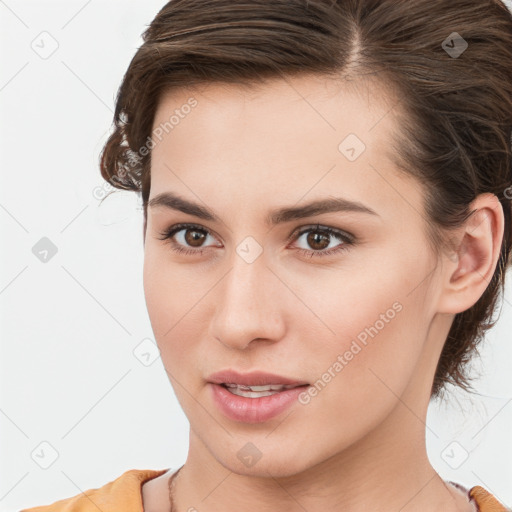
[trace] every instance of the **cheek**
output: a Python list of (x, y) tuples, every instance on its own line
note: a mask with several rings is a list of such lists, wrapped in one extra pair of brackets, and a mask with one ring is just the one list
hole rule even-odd
[(184, 308), (189, 296), (184, 290), (179, 271), (172, 272), (171, 267), (165, 260), (161, 250), (153, 250), (149, 242), (145, 249), (143, 272), (143, 283), (146, 306), (156, 340), (159, 345), (165, 345), (174, 336), (175, 326), (184, 313)]
[(154, 333), (158, 337), (163, 334), (164, 322), (165, 317), (164, 312), (168, 294), (165, 286), (162, 286), (162, 279), (165, 272), (165, 267), (160, 267), (158, 259), (151, 250), (148, 242), (145, 248), (143, 271), (143, 284), (145, 300), (148, 313)]
[[(398, 394), (406, 387), (422, 354), (428, 323), (426, 316), (425, 285), (411, 286), (415, 275), (419, 284), (421, 273), (420, 268), (428, 267), (427, 262), (411, 264), (386, 264), (383, 259), (377, 273), (364, 273), (352, 272), (350, 276), (339, 276), (318, 284), (316, 295), (309, 296), (318, 311), (323, 322), (332, 332), (323, 338), (323, 350), (317, 353), (315, 366), (316, 377), (322, 381), (337, 382), (325, 386), (336, 390), (336, 402), (341, 405), (348, 398), (345, 405), (377, 402), (385, 395), (395, 398), (390, 389)], [(354, 400), (357, 395), (360, 399)]]
[[(411, 382), (420, 357), (422, 343), (409, 320), (416, 313), (408, 302), (402, 301), (393, 308), (386, 296), (380, 300), (374, 296), (365, 306), (353, 311), (346, 323), (340, 319), (334, 327), (338, 335), (336, 344), (331, 344), (320, 357), (316, 356), (313, 387), (317, 394), (311, 397), (308, 404), (305, 396), (305, 416), (334, 443), (340, 443), (339, 433), (343, 432), (342, 442), (349, 445), (375, 428), (388, 417)], [(379, 317), (381, 313), (387, 318), (388, 322)]]
[(153, 250), (148, 244), (145, 251), (143, 270), (143, 284), (146, 306), (157, 345), (158, 345), (164, 365), (171, 367), (193, 357), (195, 344), (200, 342), (206, 316), (201, 306), (204, 299), (205, 289), (204, 278), (192, 275), (179, 266), (170, 264), (165, 254), (161, 249)]

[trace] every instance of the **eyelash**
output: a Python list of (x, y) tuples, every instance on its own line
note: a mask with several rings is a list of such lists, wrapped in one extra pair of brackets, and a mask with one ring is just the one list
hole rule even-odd
[[(301, 237), (302, 235), (311, 231), (317, 231), (321, 232), (327, 236), (332, 236), (343, 242), (342, 244), (327, 250), (318, 251), (303, 249), (296, 249), (301, 254), (311, 258), (329, 256), (347, 250), (350, 246), (354, 245), (354, 238), (353, 236), (326, 226), (316, 224), (305, 228), (297, 232), (296, 230), (287, 240), (287, 242)], [(185, 249), (181, 246), (172, 240), (173, 236), (180, 231), (189, 229), (192, 230), (197, 230), (207, 234), (211, 234), (207, 229), (198, 225), (184, 223), (173, 226), (160, 234), (159, 240), (167, 240), (171, 245), (172, 250), (180, 254), (193, 255), (202, 255), (207, 249)]]

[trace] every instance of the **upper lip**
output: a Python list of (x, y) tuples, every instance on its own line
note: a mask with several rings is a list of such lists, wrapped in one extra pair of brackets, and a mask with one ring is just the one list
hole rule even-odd
[(299, 386), (309, 384), (308, 382), (260, 371), (255, 371), (248, 373), (240, 373), (234, 370), (227, 369), (222, 371), (216, 372), (212, 374), (208, 377), (208, 381), (217, 384), (238, 384), (248, 386), (260, 386), (273, 384), (278, 385), (292, 385)]

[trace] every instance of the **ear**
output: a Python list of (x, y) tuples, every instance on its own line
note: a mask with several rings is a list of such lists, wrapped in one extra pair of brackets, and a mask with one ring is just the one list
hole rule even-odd
[(471, 204), (469, 209), (473, 212), (464, 225), (457, 232), (455, 239), (455, 252), (450, 255), (443, 255), (443, 275), (442, 290), (439, 300), (439, 312), (456, 314), (467, 310), (477, 302), (489, 284), (498, 262), (503, 237), (504, 225), (504, 218), (503, 209), (496, 195), (489, 193), (480, 194)]

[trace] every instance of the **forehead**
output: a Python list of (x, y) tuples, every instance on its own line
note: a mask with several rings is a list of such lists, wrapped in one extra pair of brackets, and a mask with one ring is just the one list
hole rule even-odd
[[(215, 190), (236, 193), (268, 202), (268, 193), (280, 189), (283, 202), (295, 202), (307, 194), (327, 194), (335, 190), (343, 192), (345, 197), (359, 200), (365, 197), (383, 203), (392, 196), (397, 200), (395, 180), (408, 181), (407, 186), (417, 186), (394, 167), (387, 154), (393, 150), (390, 136), (397, 128), (395, 114), (396, 96), (374, 79), (360, 80), (349, 82), (312, 75), (303, 75), (270, 80), (254, 85), (214, 83), (168, 91), (161, 97), (153, 122), (152, 176), (151, 195), (170, 189), (187, 190), (187, 181), (197, 193), (210, 194)], [(382, 187), (395, 188), (384, 195)], [(158, 131), (160, 139), (153, 136)]]
[[(307, 74), (279, 78), (271, 78), (261, 82), (249, 82), (241, 84), (220, 82), (200, 84), (193, 87), (183, 87), (165, 91), (160, 98), (153, 123), (153, 130), (166, 123), (175, 110), (188, 109), (187, 105), (193, 97), (200, 107), (193, 110), (200, 111), (201, 120), (206, 128), (208, 122), (233, 121), (242, 116), (255, 127), (258, 121), (263, 122), (277, 118), (293, 118), (300, 116), (305, 122), (310, 121), (324, 129), (338, 130), (340, 121), (349, 121), (354, 129), (359, 128), (361, 136), (385, 116), (391, 121), (393, 108), (398, 101), (390, 86), (384, 87), (381, 82), (369, 76), (349, 81), (311, 74)], [(193, 118), (197, 118), (194, 112), (190, 112)]]

